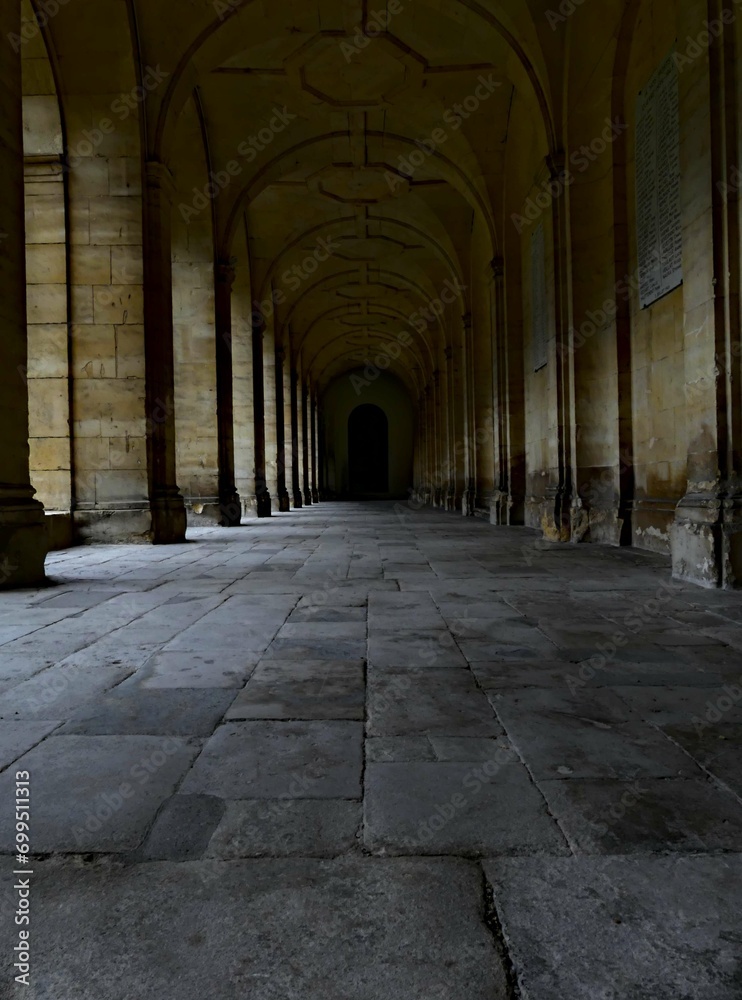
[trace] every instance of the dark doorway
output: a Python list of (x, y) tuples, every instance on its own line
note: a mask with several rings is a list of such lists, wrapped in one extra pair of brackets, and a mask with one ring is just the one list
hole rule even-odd
[(350, 491), (353, 496), (364, 496), (389, 493), (389, 438), (387, 417), (381, 408), (372, 404), (362, 404), (350, 413), (348, 428), (349, 468)]

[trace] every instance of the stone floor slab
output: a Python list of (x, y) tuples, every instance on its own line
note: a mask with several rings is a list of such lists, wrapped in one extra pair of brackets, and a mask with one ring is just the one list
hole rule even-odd
[(498, 859), (484, 864), (523, 1000), (711, 1000), (737, 1000), (742, 994), (742, 940), (739, 933), (739, 899), (742, 895), (742, 856), (678, 858), (628, 858)]
[(591, 779), (540, 781), (539, 785), (548, 802), (550, 810), (558, 820), (575, 852), (590, 855), (609, 854), (739, 852), (742, 848), (742, 806), (734, 795), (716, 786), (703, 777), (662, 779), (642, 777), (629, 781), (614, 781)]
[[(35, 1000), (129, 1000), (150, 997), (160, 1000), (199, 1000), (217, 996), (226, 1000), (432, 1000), (507, 1000), (506, 978), (491, 936), (482, 920), (482, 875), (476, 866), (452, 859), (335, 860), (285, 859), (224, 862), (153, 863), (133, 866), (46, 862), (35, 883), (35, 939), (40, 943), (35, 962)], [(2, 973), (7, 980), (11, 953), (4, 949)], [(17, 991), (11, 1000), (27, 995)]]
[(60, 722), (0, 721), (0, 770), (5, 768), (39, 743), (59, 726)]
[(482, 737), (502, 735), (502, 729), (485, 695), (476, 685), (471, 675), (463, 671), (439, 672), (427, 671), (421, 674), (407, 673), (371, 673), (368, 682), (368, 734), (374, 736), (404, 736), (437, 734), (447, 736), (465, 735)]
[(259, 654), (247, 654), (242, 652), (219, 649), (215, 651), (187, 651), (157, 652), (137, 673), (138, 680), (143, 688), (156, 689), (185, 688), (213, 688), (240, 689), (257, 665)]
[(336, 857), (355, 850), (358, 846), (358, 836), (362, 818), (361, 803), (345, 800), (278, 799), (227, 802), (225, 816), (213, 834), (206, 853), (206, 857), (225, 860), (253, 857)]
[(487, 762), (457, 763), (368, 763), (366, 771), (366, 791), (364, 811), (364, 840), (368, 849), (376, 853), (400, 855), (434, 855), (449, 854), (473, 857), (543, 853), (558, 855), (569, 852), (565, 840), (555, 821), (548, 814), (544, 800), (522, 764), (514, 762), (514, 752), (500, 748)]
[(363, 719), (365, 699), (364, 662), (323, 660), (295, 662), (280, 660), (263, 660), (246, 685), (228, 709), (225, 718), (229, 720), (252, 719), (322, 720)]
[(127, 683), (74, 714), (70, 721), (60, 730), (60, 734), (95, 735), (144, 735), (209, 737), (222, 718), (236, 695), (232, 690), (204, 688), (156, 690), (144, 688), (135, 683)]
[(284, 796), (295, 798), (361, 798), (362, 727), (359, 723), (342, 721), (322, 722), (254, 722), (228, 723), (220, 727), (207, 743), (193, 769), (186, 778), (181, 789), (184, 794), (210, 794), (229, 799), (271, 799)]
[[(142, 736), (51, 736), (18, 760), (14, 767), (0, 774), (0, 798), (7, 803), (14, 799), (12, 791), (16, 770), (30, 771), (32, 799), (31, 836), (32, 853), (126, 852), (135, 849), (144, 838), (159, 807), (171, 794), (198, 752), (200, 745), (190, 740)], [(12, 853), (15, 832), (10, 809), (0, 810), (0, 852)]]

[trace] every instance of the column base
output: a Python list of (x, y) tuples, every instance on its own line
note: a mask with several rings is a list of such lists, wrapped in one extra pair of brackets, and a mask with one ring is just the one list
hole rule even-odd
[(544, 541), (565, 543), (572, 540), (572, 516), (571, 499), (563, 490), (552, 487), (546, 489), (546, 495), (538, 496), (531, 495), (526, 501), (526, 526), (541, 529)]
[[(224, 517), (222, 505), (217, 497), (188, 497), (183, 498), (188, 527), (204, 527), (221, 525)], [(234, 515), (234, 510), (230, 513)]]
[(242, 502), (238, 493), (235, 491), (227, 495), (220, 501), (220, 516), (219, 525), (223, 527), (237, 527), (241, 524), (242, 516)]
[(285, 491), (281, 491), (279, 494), (279, 512), (290, 512), (291, 508), (291, 502), (289, 494)]
[(145, 501), (98, 507), (79, 506), (72, 513), (74, 540), (78, 543), (100, 543), (177, 544), (185, 542), (187, 522), (186, 508), (182, 497), (178, 494), (160, 498), (149, 503)]
[[(45, 582), (44, 564), (48, 549), (48, 539), (43, 506), (31, 497), (15, 499), (11, 496), (0, 499), (0, 589), (7, 589), (39, 586)], [(34, 492), (28, 488), (28, 493)]]
[(272, 516), (272, 503), (270, 493), (266, 491), (256, 495), (256, 512), (258, 518), (267, 518)]
[(151, 540), (153, 544), (180, 544), (186, 541), (187, 517), (184, 501), (176, 487), (165, 494), (154, 498), (150, 501), (152, 524)]
[(506, 526), (510, 524), (509, 512), (510, 510), (510, 498), (508, 494), (499, 490), (495, 490), (492, 494), (489, 507), (490, 511), (490, 523), (499, 526)]
[(707, 494), (688, 494), (678, 504), (671, 532), (671, 546), (673, 578), (708, 588), (730, 589), (742, 586), (742, 497), (711, 496)]
[(311, 495), (313, 504), (318, 504), (320, 501), (319, 494), (317, 490), (313, 488), (311, 492)]
[(311, 491), (305, 491), (303, 495), (303, 502), (305, 507), (311, 506), (313, 502), (312, 500)]
[(301, 494), (296, 492), (293, 494), (292, 505), (294, 509), (301, 509), (303, 506), (303, 500)]
[(72, 513), (73, 534), (75, 542), (81, 544), (107, 544), (120, 543), (149, 544), (153, 542), (153, 514), (148, 504), (144, 502), (117, 507), (96, 508), (78, 507)]

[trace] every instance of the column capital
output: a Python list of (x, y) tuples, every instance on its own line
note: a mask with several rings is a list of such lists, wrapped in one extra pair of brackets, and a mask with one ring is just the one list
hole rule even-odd
[(559, 180), (563, 178), (566, 172), (566, 152), (562, 149), (558, 149), (547, 155), (545, 161), (549, 174), (551, 180)]
[(170, 204), (174, 203), (177, 191), (174, 176), (166, 165), (158, 161), (150, 160), (146, 162), (145, 171), (146, 183), (148, 191), (159, 191), (167, 200)]
[(504, 257), (500, 255), (493, 258), (490, 264), (493, 274), (496, 279), (504, 277)]
[(236, 276), (236, 260), (232, 259), (228, 261), (217, 261), (215, 265), (216, 282), (221, 285), (226, 285), (231, 293)]

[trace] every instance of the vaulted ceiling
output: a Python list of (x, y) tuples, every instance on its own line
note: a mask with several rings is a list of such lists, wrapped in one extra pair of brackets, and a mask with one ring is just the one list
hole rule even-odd
[[(240, 231), (247, 231), (253, 301), (276, 305), (271, 320), (277, 339), (290, 340), (318, 380), (326, 381), (408, 333), (414, 340), (390, 365), (412, 388), (435, 368), (437, 354), (456, 337), (470, 306), (467, 293), (472, 269), (473, 233), (489, 259), (497, 255), (505, 152), (516, 93), (527, 103), (544, 147), (549, 146), (548, 84), (539, 32), (545, 29), (542, 12), (536, 19), (527, 3), (462, 0), (390, 0), (375, 7), (367, 0), (162, 0), (156, 3), (125, 0), (141, 66), (156, 66), (168, 73), (167, 82), (146, 100), (146, 155), (169, 162), (185, 106), (195, 98), (201, 117), (211, 170), (222, 173), (231, 162), (234, 171), (217, 198), (215, 251), (222, 260), (232, 256)], [(90, 0), (70, 0), (81, 11)]]

